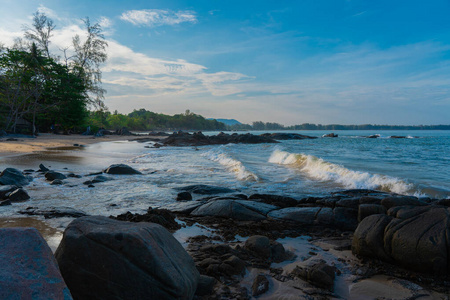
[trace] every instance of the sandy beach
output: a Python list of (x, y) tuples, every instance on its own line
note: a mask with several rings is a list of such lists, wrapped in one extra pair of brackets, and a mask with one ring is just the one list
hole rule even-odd
[(85, 145), (109, 141), (118, 141), (127, 140), (131, 138), (137, 138), (134, 136), (121, 136), (113, 135), (98, 137), (74, 134), (68, 135), (45, 133), (41, 133), (37, 138), (25, 138), (19, 137), (12, 141), (8, 141), (7, 138), (0, 139), (0, 156), (6, 156), (18, 154), (27, 154), (35, 152), (44, 151), (50, 148), (67, 147), (74, 146), (74, 144)]

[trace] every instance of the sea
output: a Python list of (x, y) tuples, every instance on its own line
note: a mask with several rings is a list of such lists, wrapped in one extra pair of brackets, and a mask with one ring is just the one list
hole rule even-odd
[[(9, 167), (37, 170), (40, 163), (53, 170), (67, 174), (74, 173), (83, 178), (68, 178), (63, 185), (52, 185), (39, 173), (32, 173), (35, 179), (25, 188), (31, 197), (29, 201), (8, 206), (0, 207), (0, 218), (24, 217), (18, 212), (29, 207), (37, 207), (43, 209), (55, 207), (68, 207), (83, 211), (91, 215), (117, 215), (125, 212), (144, 213), (149, 207), (164, 208), (176, 202), (177, 188), (195, 184), (204, 184), (230, 188), (244, 194), (265, 193), (289, 196), (297, 199), (324, 196), (347, 189), (371, 189), (408, 195), (441, 199), (450, 197), (450, 131), (347, 131), (334, 131), (338, 138), (321, 137), (331, 131), (293, 131), (289, 132), (318, 137), (317, 139), (289, 140), (274, 144), (236, 144), (190, 147), (172, 147), (152, 148), (153, 142), (140, 143), (135, 141), (101, 142), (83, 147), (69, 147), (52, 149), (25, 155), (0, 157), (0, 170)], [(112, 180), (89, 187), (82, 183), (93, 178), (85, 175), (101, 171), (111, 164), (124, 163), (140, 171), (144, 175), (106, 175)], [(70, 218), (45, 220), (54, 228), (65, 228)], [(371, 135), (378, 135), (378, 138), (366, 138)], [(392, 136), (403, 136), (406, 138), (389, 138)], [(253, 135), (267, 132), (252, 132)], [(211, 135), (219, 132), (204, 132)]]

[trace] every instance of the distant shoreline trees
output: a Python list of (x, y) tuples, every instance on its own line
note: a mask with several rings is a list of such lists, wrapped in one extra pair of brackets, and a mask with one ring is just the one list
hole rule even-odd
[(103, 100), (104, 91), (101, 87), (101, 79), (100, 64), (106, 61), (106, 43), (99, 24), (92, 25), (88, 18), (84, 19), (86, 38), (82, 39), (77, 35), (73, 37), (72, 54), (68, 56), (69, 47), (63, 50), (64, 59), (51, 53), (49, 47), (55, 26), (52, 20), (42, 13), (34, 13), (32, 27), (25, 27), (24, 39), (18, 39), (13, 47), (0, 47), (0, 128), (4, 128), (7, 132), (36, 134), (38, 127), (45, 131), (56, 124), (65, 132), (79, 126), (83, 125), (88, 114), (88, 108), (92, 107), (101, 110), (106, 110)]

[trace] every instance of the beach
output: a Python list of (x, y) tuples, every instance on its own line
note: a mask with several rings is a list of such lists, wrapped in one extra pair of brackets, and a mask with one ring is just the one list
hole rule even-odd
[[(253, 282), (260, 273), (269, 278), (271, 288), (258, 299), (276, 299), (287, 295), (293, 299), (304, 297), (359, 299), (370, 299), (380, 297), (403, 299), (423, 294), (430, 299), (445, 299), (446, 285), (433, 289), (432, 279), (416, 272), (393, 268), (383, 264), (367, 264), (351, 253), (353, 232), (358, 222), (358, 207), (365, 196), (375, 197), (380, 208), (382, 200), (393, 195), (406, 194), (427, 206), (435, 198), (424, 195), (423, 182), (421, 193), (407, 178), (356, 170), (347, 163), (341, 164), (326, 157), (325, 145), (329, 150), (353, 147), (396, 147), (400, 142), (416, 146), (433, 144), (436, 138), (394, 140), (384, 139), (377, 140), (352, 137), (339, 139), (322, 139), (293, 141), (283, 141), (278, 144), (242, 144), (154, 148), (155, 142), (151, 139), (162, 137), (110, 136), (96, 138), (76, 135), (64, 136), (44, 134), (34, 139), (18, 138), (18, 141), (0, 141), (0, 168), (16, 167), (33, 180), (23, 187), (32, 199), (0, 207), (0, 227), (31, 226), (39, 230), (54, 252), (57, 247), (67, 226), (76, 219), (74, 212), (83, 215), (119, 216), (126, 214), (125, 220), (142, 219), (148, 209), (168, 209), (174, 214), (175, 221), (182, 228), (170, 231), (194, 259), (202, 274), (225, 280), (230, 288), (224, 290), (221, 284), (216, 285), (213, 292), (216, 297), (234, 298), (246, 288), (250, 300)], [(294, 256), (280, 262), (258, 258), (241, 249), (249, 236), (267, 235), (272, 243), (278, 243)], [(294, 271), (297, 267), (321, 260), (338, 269), (333, 291), (315, 286), (312, 282), (302, 280)], [(226, 273), (220, 263), (216, 267), (207, 265), (206, 257), (220, 262), (224, 256), (205, 251), (218, 243), (229, 247), (227, 259), (234, 256), (245, 262), (246, 272)], [(204, 213), (191, 214), (193, 210), (213, 202), (219, 204), (234, 205), (236, 211), (250, 209), (250, 215), (243, 217), (235, 215), (214, 217)], [(302, 216), (312, 223), (308, 225), (292, 225), (284, 220), (278, 220), (283, 209), (293, 210), (298, 207), (309, 214)], [(126, 164), (141, 174), (131, 176), (104, 172), (112, 164)], [(55, 184), (46, 177), (39, 164), (66, 177), (61, 184)], [(192, 200), (177, 201), (180, 192), (191, 186), (201, 188), (203, 192), (191, 188), (185, 190), (192, 196)], [(364, 189), (355, 194), (341, 192), (351, 187)], [(379, 184), (379, 192), (364, 190)], [(339, 161), (352, 155), (341, 151)], [(417, 278), (425, 282), (419, 289)], [(96, 182), (95, 176), (104, 176)], [(314, 156), (307, 150), (316, 151)], [(299, 146), (306, 152), (300, 153)], [(129, 141), (138, 138), (142, 141)]]

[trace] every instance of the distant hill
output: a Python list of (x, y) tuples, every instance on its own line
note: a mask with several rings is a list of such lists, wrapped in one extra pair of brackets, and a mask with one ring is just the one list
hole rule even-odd
[[(215, 119), (219, 122), (223, 123), (230, 126), (237, 124), (242, 124), (242, 123), (234, 119)], [(213, 119), (215, 118), (208, 118), (208, 120), (215, 120)]]

